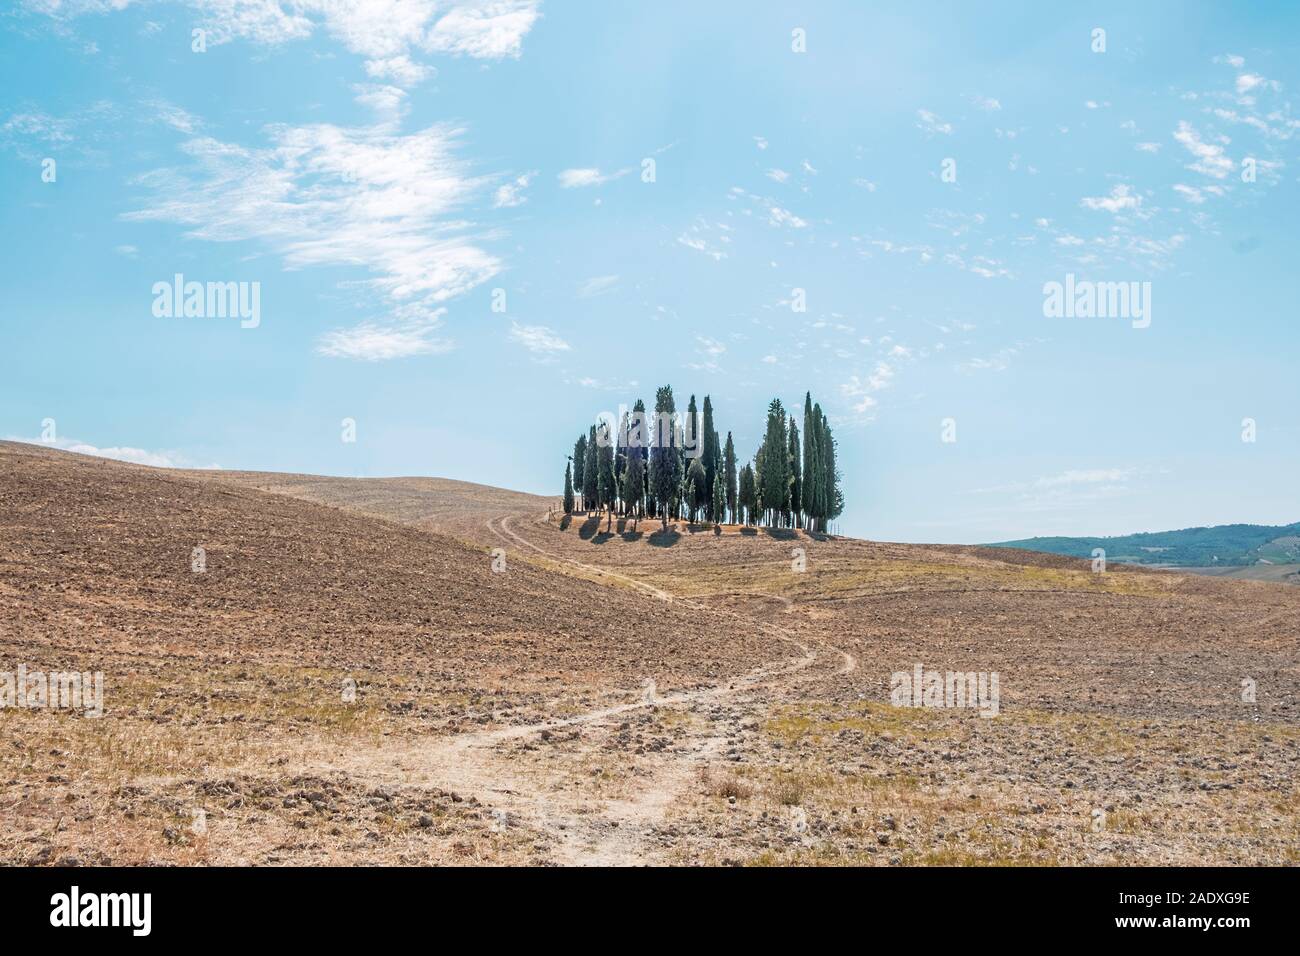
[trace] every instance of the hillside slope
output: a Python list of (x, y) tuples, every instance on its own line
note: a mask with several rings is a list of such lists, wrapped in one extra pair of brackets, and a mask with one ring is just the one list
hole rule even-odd
[(1300, 522), (1289, 525), (1273, 526), (1237, 524), (1108, 537), (1040, 537), (995, 543), (987, 547), (1024, 549), (1081, 558), (1090, 558), (1094, 549), (1104, 548), (1108, 561), (1193, 568), (1251, 565), (1261, 561), (1277, 564), (1300, 562)]
[[(100, 719), (54, 709), (0, 708), (0, 853), (28, 863), (779, 863), (938, 864), (1295, 863), (1300, 762), (1300, 590), (1121, 566), (1093, 575), (1086, 561), (1028, 551), (883, 543), (774, 531), (555, 515), (552, 500), (457, 482), (162, 471), (17, 445), (0, 445), (0, 656), (14, 668), (103, 670), (106, 686)], [(914, 670), (999, 675), (995, 714), (964, 705), (917, 708), (891, 704), (892, 684)], [(196, 575), (189, 564), (196, 544), (207, 549), (207, 570)], [(489, 550), (504, 550), (506, 571), (492, 572)]]

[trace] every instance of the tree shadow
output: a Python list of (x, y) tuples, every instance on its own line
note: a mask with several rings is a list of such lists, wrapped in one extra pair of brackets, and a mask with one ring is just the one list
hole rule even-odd
[(567, 530), (570, 526), (572, 522), (572, 515), (567, 514), (562, 517), (559, 526), (561, 530)]
[(639, 530), (627, 530), (621, 532), (620, 535), (623, 540), (629, 542), (635, 542), (640, 540), (645, 534)]
[(798, 536), (794, 529), (778, 528), (766, 528), (764, 530), (767, 535), (774, 539), (787, 541), (792, 540), (796, 540)]
[(602, 531), (590, 538), (590, 543), (598, 545), (606, 543), (616, 535), (611, 531)]
[(598, 515), (592, 515), (585, 520), (579, 529), (579, 534), (580, 538), (587, 540), (591, 539), (597, 532), (602, 521)]
[(670, 547), (676, 544), (681, 538), (681, 534), (674, 528), (665, 529), (661, 528), (650, 535), (647, 540), (652, 545), (658, 547)]

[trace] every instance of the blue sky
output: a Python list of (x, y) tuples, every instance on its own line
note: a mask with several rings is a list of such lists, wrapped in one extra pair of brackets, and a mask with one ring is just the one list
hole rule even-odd
[[(1285, 4), (1099, 4), (1082, 13), (1046, 4), (810, 4), (248, 0), (23, 0), (0, 17), (0, 222), (5, 236), (0, 435), (36, 441), (53, 418), (56, 443), (150, 463), (362, 475), (429, 474), (558, 495), (567, 449), (594, 416), (672, 384), (680, 402), (710, 393), (742, 456), (753, 455), (771, 396), (799, 408), (807, 388), (828, 409), (839, 440), (848, 533), (892, 540), (978, 542), (1041, 534), (1112, 534), (1225, 522), (1295, 522), (1300, 450), (1300, 334), (1295, 331), (1299, 9)], [(1124, 318), (1045, 317), (1044, 285), (1070, 275), (1087, 282), (1150, 283), (1150, 326)], [(191, 281), (259, 283), (261, 320), (155, 316), (153, 286), (180, 273)], [(356, 442), (341, 441), (341, 419), (356, 420)]]

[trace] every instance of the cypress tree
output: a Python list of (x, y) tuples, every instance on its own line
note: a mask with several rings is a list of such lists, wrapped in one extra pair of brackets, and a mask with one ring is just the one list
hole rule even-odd
[(710, 516), (714, 524), (720, 526), (726, 519), (726, 491), (722, 471), (720, 470), (715, 474), (710, 506), (711, 511)]
[(745, 525), (751, 524), (756, 509), (755, 490), (755, 482), (754, 469), (747, 463), (741, 470), (739, 474), (738, 501), (743, 513), (742, 520)]
[(707, 507), (706, 474), (701, 458), (693, 459), (687, 471), (684, 492), (684, 498), (689, 514), (689, 519), (692, 524), (696, 523), (701, 508)]
[(737, 462), (732, 435), (729, 431), (724, 452), (724, 467), (726, 490), (726, 505), (730, 513), (733, 523), (739, 523), (737, 508), (738, 503), (737, 474), (736, 466)]
[(602, 426), (603, 440), (599, 443), (598, 454), (597, 477), (599, 503), (598, 507), (608, 507), (610, 528), (615, 507), (617, 483), (614, 462), (614, 443), (617, 439), (609, 433), (610, 429), (607, 423)]
[(790, 510), (792, 518), (791, 526), (802, 526), (801, 513), (802, 502), (801, 497), (802, 484), (800, 454), (800, 437), (797, 423), (792, 415), (789, 420), (789, 448), (788, 457), (791, 473)]
[(594, 425), (590, 427), (585, 449), (583, 475), (583, 496), (585, 510), (589, 513), (594, 508), (599, 508), (598, 495), (598, 474), (596, 429)]
[(634, 519), (639, 519), (640, 513), (643, 512), (645, 463), (637, 452), (637, 449), (633, 448), (627, 462), (627, 468), (624, 485), (624, 500)]
[(573, 458), (573, 480), (578, 495), (582, 497), (585, 484), (584, 479), (584, 468), (586, 457), (587, 436), (584, 434), (575, 442)]
[(566, 467), (564, 483), (564, 490), (563, 507), (565, 515), (571, 515), (574, 510), (574, 491), (571, 470), (571, 464), (566, 461)]
[(790, 489), (790, 475), (787, 449), (786, 418), (783, 406), (778, 398), (774, 398), (769, 406), (767, 427), (764, 443), (765, 450), (760, 493), (764, 511), (769, 511), (774, 525), (776, 516), (787, 512)]
[(714, 483), (720, 464), (721, 453), (718, 434), (714, 426), (714, 414), (710, 396), (706, 395), (703, 402), (702, 449), (702, 455), (705, 472), (709, 507), (712, 513)]
[(814, 416), (814, 410), (809, 391), (805, 398), (803, 444), (803, 471), (802, 502), (803, 510), (810, 517), (809, 528), (815, 528), (817, 517), (821, 515), (820, 494), (820, 454), (818, 446), (819, 422)]
[(823, 486), (825, 526), (823, 530), (829, 531), (829, 522), (843, 514), (844, 500), (839, 484), (839, 478), (836, 462), (835, 442), (828, 422), (823, 414), (822, 419), (821, 443), (823, 451)]
[[(626, 450), (625, 445), (628, 426), (628, 415), (624, 413), (615, 435), (613, 463), (614, 489), (614, 498), (619, 497), (623, 484), (623, 478), (626, 466)], [(624, 497), (620, 504), (620, 514), (625, 513), (626, 502)]]
[(676, 411), (671, 386), (663, 386), (657, 390), (650, 454), (650, 491), (655, 500), (661, 516), (663, 528), (667, 529), (669, 510), (673, 505), (680, 479), (681, 469), (674, 416)]

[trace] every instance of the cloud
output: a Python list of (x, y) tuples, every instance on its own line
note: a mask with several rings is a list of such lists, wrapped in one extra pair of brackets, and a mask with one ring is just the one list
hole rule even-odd
[(454, 343), (447, 340), (433, 338), (432, 334), (440, 323), (428, 322), (417, 328), (402, 329), (365, 324), (349, 329), (332, 331), (323, 335), (317, 343), (317, 352), (323, 356), (369, 361), (383, 361), (425, 354), (440, 354), (454, 349)]
[(625, 176), (632, 170), (628, 167), (609, 174), (604, 174), (597, 168), (577, 168), (567, 169), (558, 174), (560, 185), (564, 188), (576, 188), (601, 185)]
[[(209, 47), (240, 39), (271, 47), (310, 37), (320, 26), (349, 51), (367, 57), (366, 70), (373, 77), (412, 86), (427, 78), (431, 69), (410, 59), (413, 52), (438, 53), (482, 59), (519, 58), (523, 39), (540, 17), (540, 0), (186, 0), (198, 14), (197, 25), (206, 30)], [(62, 21), (87, 13), (103, 13), (126, 8), (130, 0), (27, 0), (28, 7)]]
[[(705, 254), (717, 261), (727, 258), (727, 253), (712, 244), (707, 237), (714, 231), (707, 221), (700, 217), (687, 230), (677, 237), (677, 243)], [(721, 239), (725, 242), (729, 238), (724, 235)]]
[(354, 85), (355, 101), (375, 111), (378, 121), (394, 125), (405, 112), (407, 94), (400, 88), (389, 85)]
[(1049, 476), (1040, 477), (1030, 481), (1016, 482), (972, 490), (968, 493), (983, 494), (1015, 492), (1035, 496), (1044, 492), (1057, 493), (1068, 493), (1078, 489), (1102, 485), (1115, 485), (1125, 482), (1138, 474), (1134, 469), (1107, 468), (1103, 469), (1073, 469)]
[(1088, 209), (1100, 211), (1105, 211), (1116, 214), (1128, 209), (1137, 209), (1141, 203), (1141, 197), (1132, 191), (1131, 187), (1125, 184), (1118, 184), (1112, 190), (1108, 197), (1085, 197), (1080, 200), (1080, 205)]
[(1258, 74), (1244, 73), (1237, 76), (1235, 85), (1236, 92), (1240, 95), (1246, 94), (1262, 86), (1270, 86), (1276, 89), (1278, 84), (1271, 83), (1264, 77)]
[(501, 185), (494, 193), (493, 205), (497, 208), (510, 208), (519, 206), (527, 202), (527, 197), (523, 195), (523, 190), (527, 188), (536, 174), (536, 170), (517, 177), (511, 182)]
[(591, 298), (610, 292), (616, 287), (620, 277), (617, 274), (590, 278), (578, 284), (577, 293), (578, 298)]
[(798, 229), (804, 228), (808, 225), (807, 221), (769, 200), (765, 202), (768, 208), (768, 220), (771, 225), (779, 227), (785, 225)]
[(408, 55), (402, 54), (391, 58), (370, 60), (365, 63), (365, 69), (368, 75), (376, 79), (387, 79), (406, 87), (414, 87), (437, 71), (434, 68), (412, 61)]
[(49, 441), (25, 438), (11, 435), (6, 440), (47, 447), (80, 454), (106, 458), (136, 464), (162, 468), (191, 468), (202, 467), (218, 469), (219, 465), (198, 466), (175, 451), (154, 451), (126, 446), (99, 447), (73, 439), (60, 439)]
[(878, 403), (873, 394), (890, 387), (895, 373), (894, 365), (885, 361), (878, 361), (872, 372), (868, 374), (865, 380), (856, 375), (851, 375), (848, 381), (840, 385), (840, 389), (843, 396), (854, 403), (852, 407), (853, 411), (860, 415), (868, 414)]
[(999, 100), (995, 98), (979, 96), (970, 97), (972, 102), (978, 109), (988, 112), (1000, 111), (1002, 106)]
[(774, 168), (768, 170), (765, 175), (770, 179), (779, 183), (784, 183), (788, 181), (789, 177), (789, 173), (780, 169)]
[(1226, 155), (1222, 146), (1204, 142), (1198, 132), (1187, 121), (1180, 121), (1177, 129), (1173, 135), (1174, 139), (1180, 143), (1195, 157), (1196, 161), (1187, 167), (1192, 170), (1215, 178), (1224, 179), (1234, 168), (1234, 162)]
[(539, 17), (540, 0), (482, 0), (482, 2), (458, 4), (436, 22), (425, 43), (428, 49), (479, 58), (496, 59), (509, 57), (518, 58), (522, 51), (522, 40)]
[(189, 139), (180, 148), (193, 162), (188, 168), (154, 170), (136, 181), (152, 194), (146, 207), (124, 215), (127, 220), (173, 222), (187, 227), (186, 237), (215, 242), (256, 241), (280, 256), (289, 269), (326, 267), (362, 269), (369, 277), (345, 284), (367, 290), (358, 298), (365, 308), (381, 308), (385, 315), (366, 317), (351, 333), (331, 332), (321, 343), (322, 354), (372, 359), (444, 351), (447, 343), (429, 339), (448, 301), (467, 292), (501, 271), (501, 261), (481, 248), (470, 232), (473, 224), (452, 216), (481, 192), (488, 179), (473, 176), (457, 154), (461, 131), (442, 124), (402, 136), (387, 126), (352, 128), (320, 124), (300, 127), (267, 126), (268, 146), (250, 148), (205, 137)]
[(922, 109), (917, 111), (918, 119), (917, 128), (921, 129), (931, 135), (938, 133), (946, 135), (950, 135), (953, 131), (953, 126), (949, 123), (943, 121), (933, 113), (927, 110)]
[(555, 353), (570, 350), (570, 346), (551, 329), (542, 325), (531, 326), (512, 321), (509, 336), (512, 341), (539, 355), (551, 355)]
[(1019, 349), (1015, 347), (1006, 347), (987, 357), (974, 357), (959, 365), (958, 368), (969, 371), (980, 371), (984, 370), (998, 372), (1004, 371), (1010, 367), (1012, 359), (1019, 353)]

